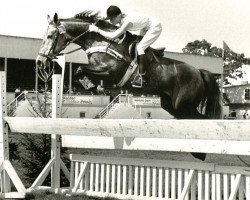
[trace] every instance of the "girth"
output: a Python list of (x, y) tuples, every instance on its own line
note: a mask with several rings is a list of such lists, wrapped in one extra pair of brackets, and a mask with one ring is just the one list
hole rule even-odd
[[(123, 61), (128, 62), (125, 57), (116, 51), (112, 49), (107, 46), (95, 46), (97, 47), (92, 47), (86, 50), (86, 54), (89, 55), (93, 54), (94, 53), (105, 53), (110, 55), (116, 59), (119, 60), (125, 60)], [(126, 72), (120, 81), (116, 85), (116, 86), (121, 87), (125, 85), (126, 83), (130, 78), (136, 70), (136, 69), (138, 70), (137, 58), (134, 58), (130, 63)]]

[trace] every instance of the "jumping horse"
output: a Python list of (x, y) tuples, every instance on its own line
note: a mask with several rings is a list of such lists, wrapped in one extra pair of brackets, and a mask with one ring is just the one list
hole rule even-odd
[[(53, 20), (48, 16), (49, 25), (43, 39), (42, 45), (37, 57), (36, 64), (41, 68), (46, 68), (47, 64), (64, 50), (70, 43), (74, 43), (80, 46), (87, 53), (89, 61), (89, 65), (81, 65), (77, 72), (77, 77), (84, 76), (97, 78), (101, 80), (106, 80), (118, 86), (131, 87), (131, 82), (138, 71), (133, 69), (136, 62), (136, 56), (133, 50), (135, 45), (142, 37), (134, 35), (128, 32), (121, 37), (119, 42), (109, 40), (97, 33), (88, 31), (90, 23), (95, 23), (96, 26), (107, 31), (113, 31), (117, 28), (104, 20), (98, 20), (93, 17), (59, 19), (57, 14), (55, 14)], [(159, 51), (149, 48), (146, 51), (148, 65), (146, 71), (146, 76), (147, 84), (145, 87), (148, 91), (152, 91), (156, 94), (160, 96), (162, 108), (178, 119), (219, 119), (221, 114), (220, 95), (219, 87), (212, 73), (208, 71), (196, 68), (180, 61), (170, 59), (163, 57), (163, 51)], [(127, 78), (126, 74), (131, 74)]]

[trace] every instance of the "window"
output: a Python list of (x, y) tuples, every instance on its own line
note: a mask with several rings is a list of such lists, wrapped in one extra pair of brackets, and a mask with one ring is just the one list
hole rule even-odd
[(151, 114), (151, 112), (147, 112), (146, 115), (147, 120), (148, 119), (152, 119)]
[(250, 100), (250, 89), (245, 89), (245, 100)]
[(85, 118), (86, 116), (86, 112), (80, 112), (80, 118)]

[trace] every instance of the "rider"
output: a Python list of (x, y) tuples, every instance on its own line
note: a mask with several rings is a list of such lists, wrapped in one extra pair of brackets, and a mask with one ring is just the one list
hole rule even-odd
[[(94, 25), (90, 25), (89, 30), (93, 32), (96, 32), (107, 38), (111, 40), (115, 40), (116, 39), (127, 31), (141, 31), (138, 33), (144, 37), (142, 39), (137, 46), (138, 59), (139, 67), (139, 74), (135, 78), (132, 84), (133, 87), (142, 88), (143, 84), (145, 81), (144, 77), (146, 73), (145, 68), (146, 64), (145, 54), (145, 50), (157, 40), (160, 35), (162, 31), (162, 27), (160, 22), (156, 19), (147, 15), (139, 13), (122, 13), (119, 7), (115, 6), (110, 6), (107, 10), (107, 17), (113, 25), (119, 25), (119, 27), (116, 31), (112, 32), (103, 31)], [(92, 13), (88, 11), (87, 15), (91, 16), (92, 15), (99, 16), (97, 15), (102, 12), (97, 11), (93, 11)]]

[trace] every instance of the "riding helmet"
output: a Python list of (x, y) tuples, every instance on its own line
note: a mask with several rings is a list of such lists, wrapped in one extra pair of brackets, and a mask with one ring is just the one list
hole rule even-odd
[(119, 7), (115, 6), (110, 6), (107, 10), (107, 19), (111, 19), (119, 15), (120, 13), (121, 15), (121, 11)]

